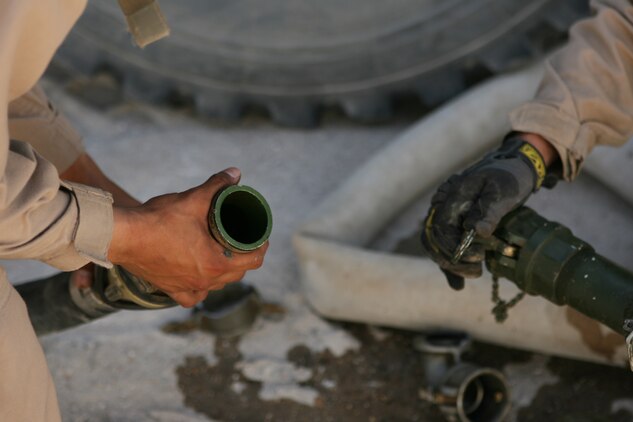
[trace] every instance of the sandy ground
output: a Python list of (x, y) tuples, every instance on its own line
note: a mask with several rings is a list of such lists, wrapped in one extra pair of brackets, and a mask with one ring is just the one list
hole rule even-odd
[[(301, 296), (290, 236), (312, 208), (358, 166), (404, 129), (411, 121), (399, 121), (369, 128), (331, 117), (317, 130), (299, 130), (275, 127), (263, 119), (249, 117), (238, 125), (223, 125), (193, 118), (185, 111), (125, 102), (100, 110), (77, 100), (54, 81), (45, 84), (52, 97), (83, 133), (88, 151), (111, 177), (142, 201), (160, 193), (182, 190), (202, 182), (213, 173), (233, 165), (243, 169), (243, 183), (259, 189), (270, 202), (275, 220), (270, 249), (263, 269), (246, 276), (257, 287), (266, 301), (282, 306), (284, 313), (262, 316), (253, 331), (238, 339), (224, 340), (192, 329), (173, 332), (162, 329), (166, 324), (187, 320), (190, 311), (177, 309), (154, 312), (123, 312), (86, 326), (41, 338), (56, 383), (64, 421), (150, 421), (173, 422), (278, 420), (283, 421), (327, 420), (346, 421), (442, 420), (437, 411), (419, 399), (420, 365), (411, 346), (412, 333), (324, 321), (310, 311)], [(624, 371), (476, 344), (471, 358), (504, 370), (513, 389), (514, 409), (508, 420), (632, 420), (633, 402), (627, 399), (633, 390), (632, 376)], [(565, 185), (534, 200), (532, 206), (575, 228), (575, 232), (619, 263), (632, 269), (633, 229), (630, 207), (587, 176), (574, 185)], [(413, 234), (429, 199), (423, 198), (372, 246), (392, 250)], [(11, 279), (16, 283), (55, 271), (33, 262), (5, 262)]]

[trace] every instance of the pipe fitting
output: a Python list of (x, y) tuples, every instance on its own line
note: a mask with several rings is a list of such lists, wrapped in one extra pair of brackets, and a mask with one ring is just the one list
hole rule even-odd
[(196, 306), (193, 310), (194, 319), (200, 328), (221, 337), (231, 338), (241, 335), (249, 331), (256, 321), (260, 313), (262, 302), (260, 295), (254, 287), (239, 281), (228, 284), (221, 290), (214, 292)]
[(229, 186), (218, 193), (212, 203), (208, 217), (209, 228), (215, 240), (229, 250), (238, 253), (250, 252), (259, 248), (268, 240), (272, 230), (272, 215), (270, 207), (262, 195), (253, 188), (246, 186)]
[(461, 362), (461, 355), (471, 346), (471, 338), (467, 333), (446, 331), (428, 333), (417, 337), (414, 341), (414, 348), (422, 353), (422, 360), (424, 367), (424, 387), (420, 392), (420, 397), (437, 405), (448, 420), (458, 422), (495, 422), (503, 420), (510, 408), (509, 391), (504, 375), (500, 371), (490, 368), (484, 368), (468, 363)]

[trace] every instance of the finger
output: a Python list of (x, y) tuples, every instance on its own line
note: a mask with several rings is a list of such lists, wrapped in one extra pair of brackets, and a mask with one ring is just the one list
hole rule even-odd
[(235, 185), (240, 181), (241, 175), (240, 170), (234, 167), (231, 167), (213, 175), (202, 184), (196, 187), (189, 189), (185, 193), (196, 197), (200, 204), (204, 206), (206, 212), (211, 200), (216, 194), (216, 193), (229, 186)]
[(421, 241), (423, 246), (433, 260), (439, 264), (443, 263), (448, 264), (461, 238), (461, 231), (454, 227), (445, 227), (443, 229), (433, 225), (434, 209), (432, 208), (425, 222), (421, 235)]
[(460, 226), (449, 225), (445, 224), (439, 224), (433, 228), (432, 233), (435, 242), (443, 255), (447, 257), (452, 257), (462, 240), (464, 231)]
[(464, 278), (449, 271), (442, 269), (442, 271), (446, 277), (449, 285), (453, 289), (458, 291), (463, 289), (465, 285), (465, 281)]
[(223, 274), (206, 279), (200, 279), (193, 282), (188, 285), (196, 289), (196, 291), (205, 291), (218, 290), (224, 287), (225, 284), (241, 280), (245, 276), (246, 271), (230, 271)]
[(439, 257), (436, 261), (440, 267), (444, 271), (448, 271), (454, 274), (462, 277), (471, 279), (480, 277), (483, 273), (482, 266), (482, 262), (474, 262), (470, 263), (468, 262), (460, 261), (456, 264), (452, 263), (449, 258)]
[(208, 284), (207, 289), (208, 292), (214, 292), (222, 289), (228, 284), (234, 283), (239, 281), (245, 277), (243, 276), (247, 273), (241, 272), (243, 273), (238, 273), (228, 274), (219, 278), (215, 279)]
[(462, 181), (462, 176), (458, 175), (453, 175), (446, 181), (439, 186), (436, 192), (433, 196), (431, 200), (431, 206), (436, 207), (442, 205), (450, 195), (451, 195), (457, 190), (459, 186)]
[(485, 249), (484, 245), (478, 243), (474, 243), (465, 251), (461, 261), (468, 263), (475, 263), (482, 262), (485, 258)]
[(199, 301), (198, 296), (198, 292), (194, 293), (190, 291), (188, 292), (184, 292), (180, 291), (182, 292), (169, 293), (169, 296), (180, 305), (186, 308), (190, 308), (196, 305)]
[(439, 248), (445, 255), (452, 256), (463, 237), (466, 228), (464, 224), (465, 217), (470, 213), (473, 206), (479, 195), (482, 183), (480, 179), (472, 176), (471, 178), (463, 179), (459, 187), (448, 195), (443, 203), (437, 206), (432, 228), (432, 232), (435, 242)]
[(482, 266), (480, 262), (476, 263), (466, 263), (461, 260), (458, 264), (452, 265), (439, 265), (444, 270), (449, 271), (452, 273), (468, 279), (473, 279), (481, 277), (482, 273)]
[(506, 198), (502, 196), (500, 187), (495, 183), (487, 183), (483, 188), (479, 197), (464, 219), (464, 227), (468, 229), (474, 228), (478, 236), (485, 238), (489, 238), (493, 233), (504, 216), (518, 205), (513, 198)]
[(246, 270), (256, 269), (260, 268), (264, 262), (265, 256), (269, 247), (269, 243), (268, 241), (261, 246), (261, 247), (249, 254), (247, 266)]
[(197, 304), (203, 301), (207, 297), (208, 293), (208, 291), (196, 291), (192, 292), (192, 293), (195, 298)]
[(234, 167), (230, 167), (222, 171), (211, 176), (202, 186), (213, 189), (218, 190), (219, 188), (239, 183), (241, 176), (241, 172), (238, 168)]
[(241, 253), (235, 252), (225, 253), (225, 248), (220, 246), (222, 257), (225, 261), (226, 269), (235, 270), (250, 270), (260, 268), (263, 264), (265, 254), (268, 248), (268, 243), (267, 243), (253, 252), (245, 253)]
[[(210, 285), (213, 286), (220, 285), (220, 288), (229, 283), (238, 281), (244, 278), (246, 271), (236, 271), (238, 272), (233, 272), (222, 275), (214, 279)], [(218, 290), (218, 288), (214, 287), (208, 289), (212, 290)]]
[(428, 216), (424, 226), (422, 230), (420, 238), (423, 247), (429, 255), (429, 256), (434, 257), (439, 254), (441, 254), (441, 252), (436, 244), (433, 242), (431, 230), (432, 230), (427, 223), (428, 221)]
[(495, 206), (490, 207), (484, 217), (475, 223), (474, 227), (477, 233), (480, 237), (487, 238), (491, 237), (497, 228), (499, 224), (505, 215), (514, 209), (513, 204), (507, 204), (502, 202)]
[(93, 282), (94, 268), (94, 264), (90, 263), (85, 266), (75, 271), (71, 275), (70, 280), (73, 285), (79, 288), (90, 288)]

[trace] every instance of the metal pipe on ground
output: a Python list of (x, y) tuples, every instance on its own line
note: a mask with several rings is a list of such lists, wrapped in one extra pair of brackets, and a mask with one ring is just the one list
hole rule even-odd
[(495, 369), (481, 367), (462, 361), (461, 356), (470, 346), (471, 340), (467, 333), (459, 332), (452, 332), (434, 331), (419, 336), (414, 339), (414, 348), (420, 352), (424, 371), (424, 386), (420, 391), (421, 398), (438, 406), (449, 421), (470, 422), (498, 422), (504, 419), (510, 408), (510, 395), (506, 380), (503, 374)]

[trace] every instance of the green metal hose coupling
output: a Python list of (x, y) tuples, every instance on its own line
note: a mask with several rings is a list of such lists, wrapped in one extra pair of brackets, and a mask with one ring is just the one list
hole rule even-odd
[(574, 236), (570, 230), (561, 224), (549, 221), (527, 207), (522, 207), (504, 217), (491, 241), (486, 241), (486, 266), (493, 275), (505, 278), (513, 282), (523, 291), (529, 294), (541, 296), (558, 305), (568, 305), (591, 318), (603, 323), (622, 335), (630, 335), (633, 330), (633, 274), (595, 252), (591, 245)]
[(212, 203), (208, 217), (209, 228), (215, 240), (229, 250), (234, 252), (241, 253), (253, 251), (263, 246), (270, 236), (272, 229), (272, 215), (270, 207), (262, 195), (253, 188), (246, 186), (229, 186), (218, 193)]

